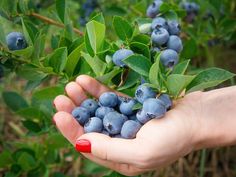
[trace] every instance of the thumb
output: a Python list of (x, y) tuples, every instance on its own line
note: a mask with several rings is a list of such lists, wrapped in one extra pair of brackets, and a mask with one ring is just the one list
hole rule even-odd
[(79, 138), (76, 142), (75, 146), (77, 151), (84, 153), (90, 153), (94, 156), (100, 159), (119, 163), (123, 163), (132, 164), (139, 155), (140, 144), (138, 143), (137, 139), (132, 139), (132, 140), (117, 138), (112, 138), (103, 134), (95, 133), (90, 133), (80, 136)]

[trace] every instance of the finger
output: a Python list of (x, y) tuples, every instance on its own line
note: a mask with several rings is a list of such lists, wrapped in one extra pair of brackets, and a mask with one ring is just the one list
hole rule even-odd
[(75, 145), (76, 141), (79, 137), (80, 136), (84, 133), (83, 129), (79, 124), (73, 117), (72, 115), (66, 112), (60, 111), (55, 114), (53, 118), (56, 125), (58, 129), (62, 134), (71, 144)]
[(111, 91), (116, 93), (116, 94), (125, 96), (125, 95), (115, 91), (105, 86), (99, 82), (95, 79), (89, 76), (85, 75), (81, 75), (77, 77), (76, 82), (85, 90), (91, 95), (97, 98), (99, 98), (100, 95), (105, 92)]
[(81, 104), (81, 102), (87, 98), (87, 96), (83, 89), (75, 82), (71, 82), (67, 84), (65, 88), (66, 92), (68, 95), (73, 101), (77, 106)]
[[(78, 151), (83, 151), (84, 146), (86, 148), (84, 152), (91, 152), (93, 156), (103, 160), (134, 165), (140, 165), (140, 159), (146, 159), (145, 154), (146, 150), (142, 152), (142, 148), (141, 150), (140, 147), (144, 147), (145, 143), (145, 140), (142, 140), (142, 143), (136, 139), (130, 140), (118, 138), (111, 138), (108, 136), (102, 134), (96, 133), (89, 133), (81, 136), (76, 143), (76, 147)], [(151, 154), (147, 154), (148, 156)]]
[(54, 104), (57, 111), (62, 111), (66, 112), (71, 113), (72, 111), (75, 107), (74, 103), (66, 96), (64, 95), (61, 95), (57, 96), (54, 100)]

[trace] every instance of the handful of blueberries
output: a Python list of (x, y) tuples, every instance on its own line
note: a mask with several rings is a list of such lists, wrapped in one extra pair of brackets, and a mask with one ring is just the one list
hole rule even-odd
[[(97, 101), (93, 99), (87, 99), (83, 101), (80, 107), (76, 107), (72, 112), (73, 117), (77, 120), (80, 125), (84, 127), (85, 133), (92, 133), (90, 132), (102, 133), (109, 136), (119, 138), (131, 139), (135, 138), (137, 133), (144, 124), (150, 120), (155, 118), (157, 119), (163, 117), (167, 111), (171, 109), (172, 105), (172, 101), (168, 94), (157, 94), (153, 89), (149, 87), (142, 83), (136, 90), (135, 94), (135, 98), (131, 98), (119, 96), (112, 92), (106, 92), (101, 95)], [(139, 103), (142, 103), (142, 108), (138, 110), (135, 110), (135, 106)]]

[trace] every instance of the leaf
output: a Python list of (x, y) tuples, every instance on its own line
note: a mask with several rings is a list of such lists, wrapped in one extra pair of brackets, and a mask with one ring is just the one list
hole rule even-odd
[(114, 67), (114, 69), (108, 73), (105, 74), (96, 78), (97, 80), (104, 84), (108, 85), (114, 77), (122, 71), (119, 67)]
[(197, 52), (198, 49), (196, 41), (192, 38), (191, 39), (185, 42), (184, 43), (183, 51), (181, 53), (181, 58), (191, 58), (195, 56)]
[(7, 47), (6, 40), (6, 34), (5, 34), (3, 26), (4, 26), (1, 22), (0, 24), (0, 43), (5, 47)]
[(172, 72), (172, 74), (184, 74), (186, 71), (190, 62), (190, 60), (186, 60), (180, 63), (175, 66)]
[(159, 75), (160, 70), (159, 66), (160, 68), (160, 54), (159, 54), (156, 59), (155, 63), (151, 66), (149, 73), (149, 77), (150, 83), (154, 85), (158, 88), (160, 88), (159, 79), (158, 75)]
[(26, 26), (23, 18), (21, 18), (21, 21), (23, 30), (24, 36), (27, 42), (27, 44), (31, 46), (32, 44), (33, 46), (33, 41), (31, 39), (30, 34)]
[(76, 67), (76, 66), (79, 61), (81, 54), (81, 52), (84, 48), (84, 43), (83, 43), (80, 45), (75, 49), (71, 52), (67, 59), (67, 63), (65, 69), (66, 73), (70, 76), (72, 76)]
[(65, 0), (56, 0), (56, 10), (59, 17), (63, 24), (65, 21), (65, 16), (66, 6), (65, 2), (66, 4)]
[(50, 87), (44, 88), (35, 92), (34, 93), (32, 97), (32, 100), (37, 100), (41, 101), (46, 100), (51, 100), (55, 98), (57, 96), (61, 94), (64, 94), (64, 87), (60, 86), (53, 86), (55, 87)]
[(137, 73), (131, 70), (130, 70), (128, 74), (127, 78), (123, 86), (118, 88), (119, 91), (127, 89), (133, 86), (137, 83), (139, 82), (140, 75)]
[(136, 42), (132, 42), (130, 45), (131, 50), (135, 52), (136, 53), (141, 54), (148, 58), (150, 58), (150, 51), (148, 46), (142, 43)]
[(90, 56), (94, 56), (94, 52), (89, 40), (88, 33), (86, 32), (84, 37), (85, 45), (86, 49)]
[(117, 35), (121, 40), (126, 41), (127, 39), (131, 39), (133, 34), (133, 30), (132, 27), (129, 22), (122, 18), (123, 17), (115, 16), (113, 19), (113, 27), (115, 30)]
[(124, 63), (133, 70), (140, 74), (141, 75), (148, 77), (150, 68), (151, 68), (151, 63), (149, 59), (141, 55), (136, 55), (138, 54), (134, 55), (133, 55), (123, 60)]
[(143, 34), (139, 34), (135, 36), (134, 36), (132, 40), (132, 42), (138, 42), (146, 45), (150, 45), (150, 41), (151, 41), (149, 36)]
[(104, 73), (106, 69), (106, 63), (105, 63), (96, 56), (92, 57), (90, 55), (83, 52), (81, 53), (84, 58), (89, 65), (92, 69), (96, 75), (97, 76), (102, 76)]
[(105, 36), (105, 25), (96, 21), (93, 20), (91, 21), (90, 22), (86, 24), (86, 28), (87, 36), (89, 40), (91, 46), (95, 54), (96, 54), (100, 51), (102, 50)]
[(57, 49), (50, 55), (49, 60), (49, 66), (53, 67), (54, 71), (57, 73), (59, 73), (63, 71), (66, 65), (67, 59), (67, 49), (66, 47), (62, 47)]
[(216, 86), (225, 81), (235, 76), (236, 75), (228, 71), (222, 69), (216, 68), (213, 67), (200, 72), (190, 84), (188, 85), (187, 90), (188, 93), (191, 92), (199, 90), (201, 90), (212, 87)]
[(41, 120), (47, 116), (43, 113), (43, 112), (38, 109), (40, 108), (32, 107), (26, 107), (28, 108), (24, 108), (17, 111), (16, 114), (26, 119), (32, 120), (35, 119)]
[(35, 121), (27, 120), (26, 121), (22, 121), (23, 124), (25, 128), (26, 128), (31, 132), (37, 133), (41, 131), (41, 127), (40, 127), (39, 123), (33, 122)]
[(9, 51), (11, 53), (17, 56), (19, 56), (29, 59), (32, 55), (34, 51), (34, 47), (32, 46), (30, 46), (26, 48), (21, 50)]
[(176, 98), (180, 95), (183, 90), (189, 85), (194, 78), (195, 76), (184, 75), (178, 74), (170, 74), (172, 75), (168, 76), (167, 81), (167, 86), (170, 94)]
[(2, 95), (4, 101), (9, 108), (13, 111), (17, 111), (24, 108), (28, 107), (28, 104), (24, 98), (17, 93), (15, 92), (3, 92)]
[(27, 65), (22, 65), (19, 67), (18, 67), (16, 71), (18, 76), (23, 77), (25, 79), (32, 81), (41, 80), (47, 76), (48, 75), (44, 73), (41, 71), (37, 69), (39, 68), (32, 66), (34, 65), (30, 65), (26, 64)]
[(12, 160), (11, 152), (7, 150), (3, 150), (0, 154), (0, 168), (6, 167), (12, 163), (13, 163), (13, 158)]
[(94, 16), (91, 20), (92, 20), (96, 21), (105, 25), (105, 21), (104, 17), (102, 13), (98, 13), (98, 14)]
[(142, 104), (141, 103), (137, 103), (133, 106), (132, 110), (138, 110), (142, 108)]
[(36, 162), (34, 158), (29, 154), (25, 152), (23, 152), (20, 156), (17, 161), (18, 165), (19, 163), (21, 167), (24, 171), (27, 171), (31, 169), (33, 169), (36, 164)]

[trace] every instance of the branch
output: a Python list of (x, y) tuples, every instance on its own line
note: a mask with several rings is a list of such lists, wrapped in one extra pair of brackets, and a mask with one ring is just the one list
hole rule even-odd
[[(65, 28), (65, 25), (56, 21), (53, 20), (47, 17), (46, 17), (34, 12), (30, 13), (30, 15), (36, 18), (49, 24), (57, 26), (61, 28)], [(84, 34), (84, 33), (76, 28), (73, 28), (73, 31), (81, 36), (85, 35)]]

